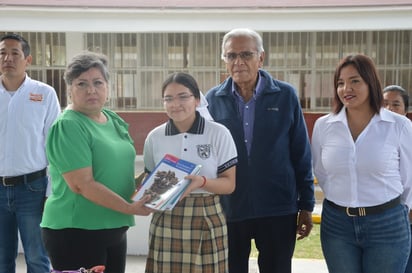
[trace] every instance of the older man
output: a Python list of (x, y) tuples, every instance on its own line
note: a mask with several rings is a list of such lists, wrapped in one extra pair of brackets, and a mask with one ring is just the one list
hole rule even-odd
[(236, 189), (234, 193), (222, 197), (228, 223), (229, 253), (229, 273), (247, 273), (251, 244), (253, 238), (259, 252), (258, 261), (260, 273), (291, 273), (291, 260), (293, 255), (297, 233), (299, 239), (307, 237), (312, 228), (311, 212), (314, 206), (314, 193), (310, 146), (306, 127), (296, 91), (290, 84), (275, 79), (267, 72), (261, 69), (265, 55), (261, 36), (255, 31), (248, 29), (234, 29), (224, 36), (222, 44), (222, 58), (230, 75), (223, 83), (211, 89), (206, 95), (209, 105), (209, 110), (214, 120), (226, 126), (231, 132), (238, 150), (238, 164), (236, 178)]

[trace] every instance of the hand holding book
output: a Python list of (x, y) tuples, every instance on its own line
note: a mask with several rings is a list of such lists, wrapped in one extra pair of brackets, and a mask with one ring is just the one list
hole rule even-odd
[(193, 175), (189, 175), (184, 178), (190, 180), (191, 182), (187, 187), (185, 190), (185, 191), (181, 196), (179, 200), (179, 201), (186, 197), (188, 195), (193, 191), (197, 189), (203, 188), (206, 184), (207, 179), (206, 178), (205, 176)]
[(147, 195), (151, 196), (149, 200), (146, 204), (147, 207), (158, 210), (165, 210), (172, 209), (181, 198), (189, 184), (190, 180), (185, 178), (187, 175), (196, 174), (200, 171), (201, 166), (188, 161), (183, 160), (167, 153), (162, 160), (158, 163), (153, 171), (146, 178), (136, 192), (132, 197), (132, 200), (140, 200), (143, 196)]

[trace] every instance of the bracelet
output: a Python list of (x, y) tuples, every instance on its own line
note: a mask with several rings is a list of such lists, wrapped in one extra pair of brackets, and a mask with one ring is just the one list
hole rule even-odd
[(205, 186), (207, 180), (205, 176), (200, 176), (203, 178), (203, 182), (201, 186), (199, 187), (202, 188)]

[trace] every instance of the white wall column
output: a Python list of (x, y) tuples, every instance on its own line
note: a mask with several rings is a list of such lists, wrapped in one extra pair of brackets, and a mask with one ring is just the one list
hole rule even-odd
[(66, 52), (67, 62), (75, 55), (85, 50), (84, 45), (84, 37), (83, 33), (79, 32), (66, 32)]

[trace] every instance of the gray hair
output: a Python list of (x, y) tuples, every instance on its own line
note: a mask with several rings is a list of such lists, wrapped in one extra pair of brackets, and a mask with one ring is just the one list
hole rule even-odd
[(264, 51), (262, 38), (259, 33), (258, 33), (254, 30), (247, 28), (236, 28), (238, 29), (233, 29), (224, 35), (222, 42), (221, 49), (221, 58), (224, 59), (225, 51), (225, 46), (227, 42), (231, 39), (235, 37), (247, 37), (253, 40), (254, 40), (258, 54), (260, 54)]
[(83, 73), (87, 71), (92, 68), (96, 68), (100, 70), (107, 83), (110, 76), (108, 68), (108, 61), (105, 55), (87, 51), (82, 53), (75, 55), (68, 64), (65, 72), (63, 77), (67, 85), (72, 85), (73, 80), (79, 77)]

